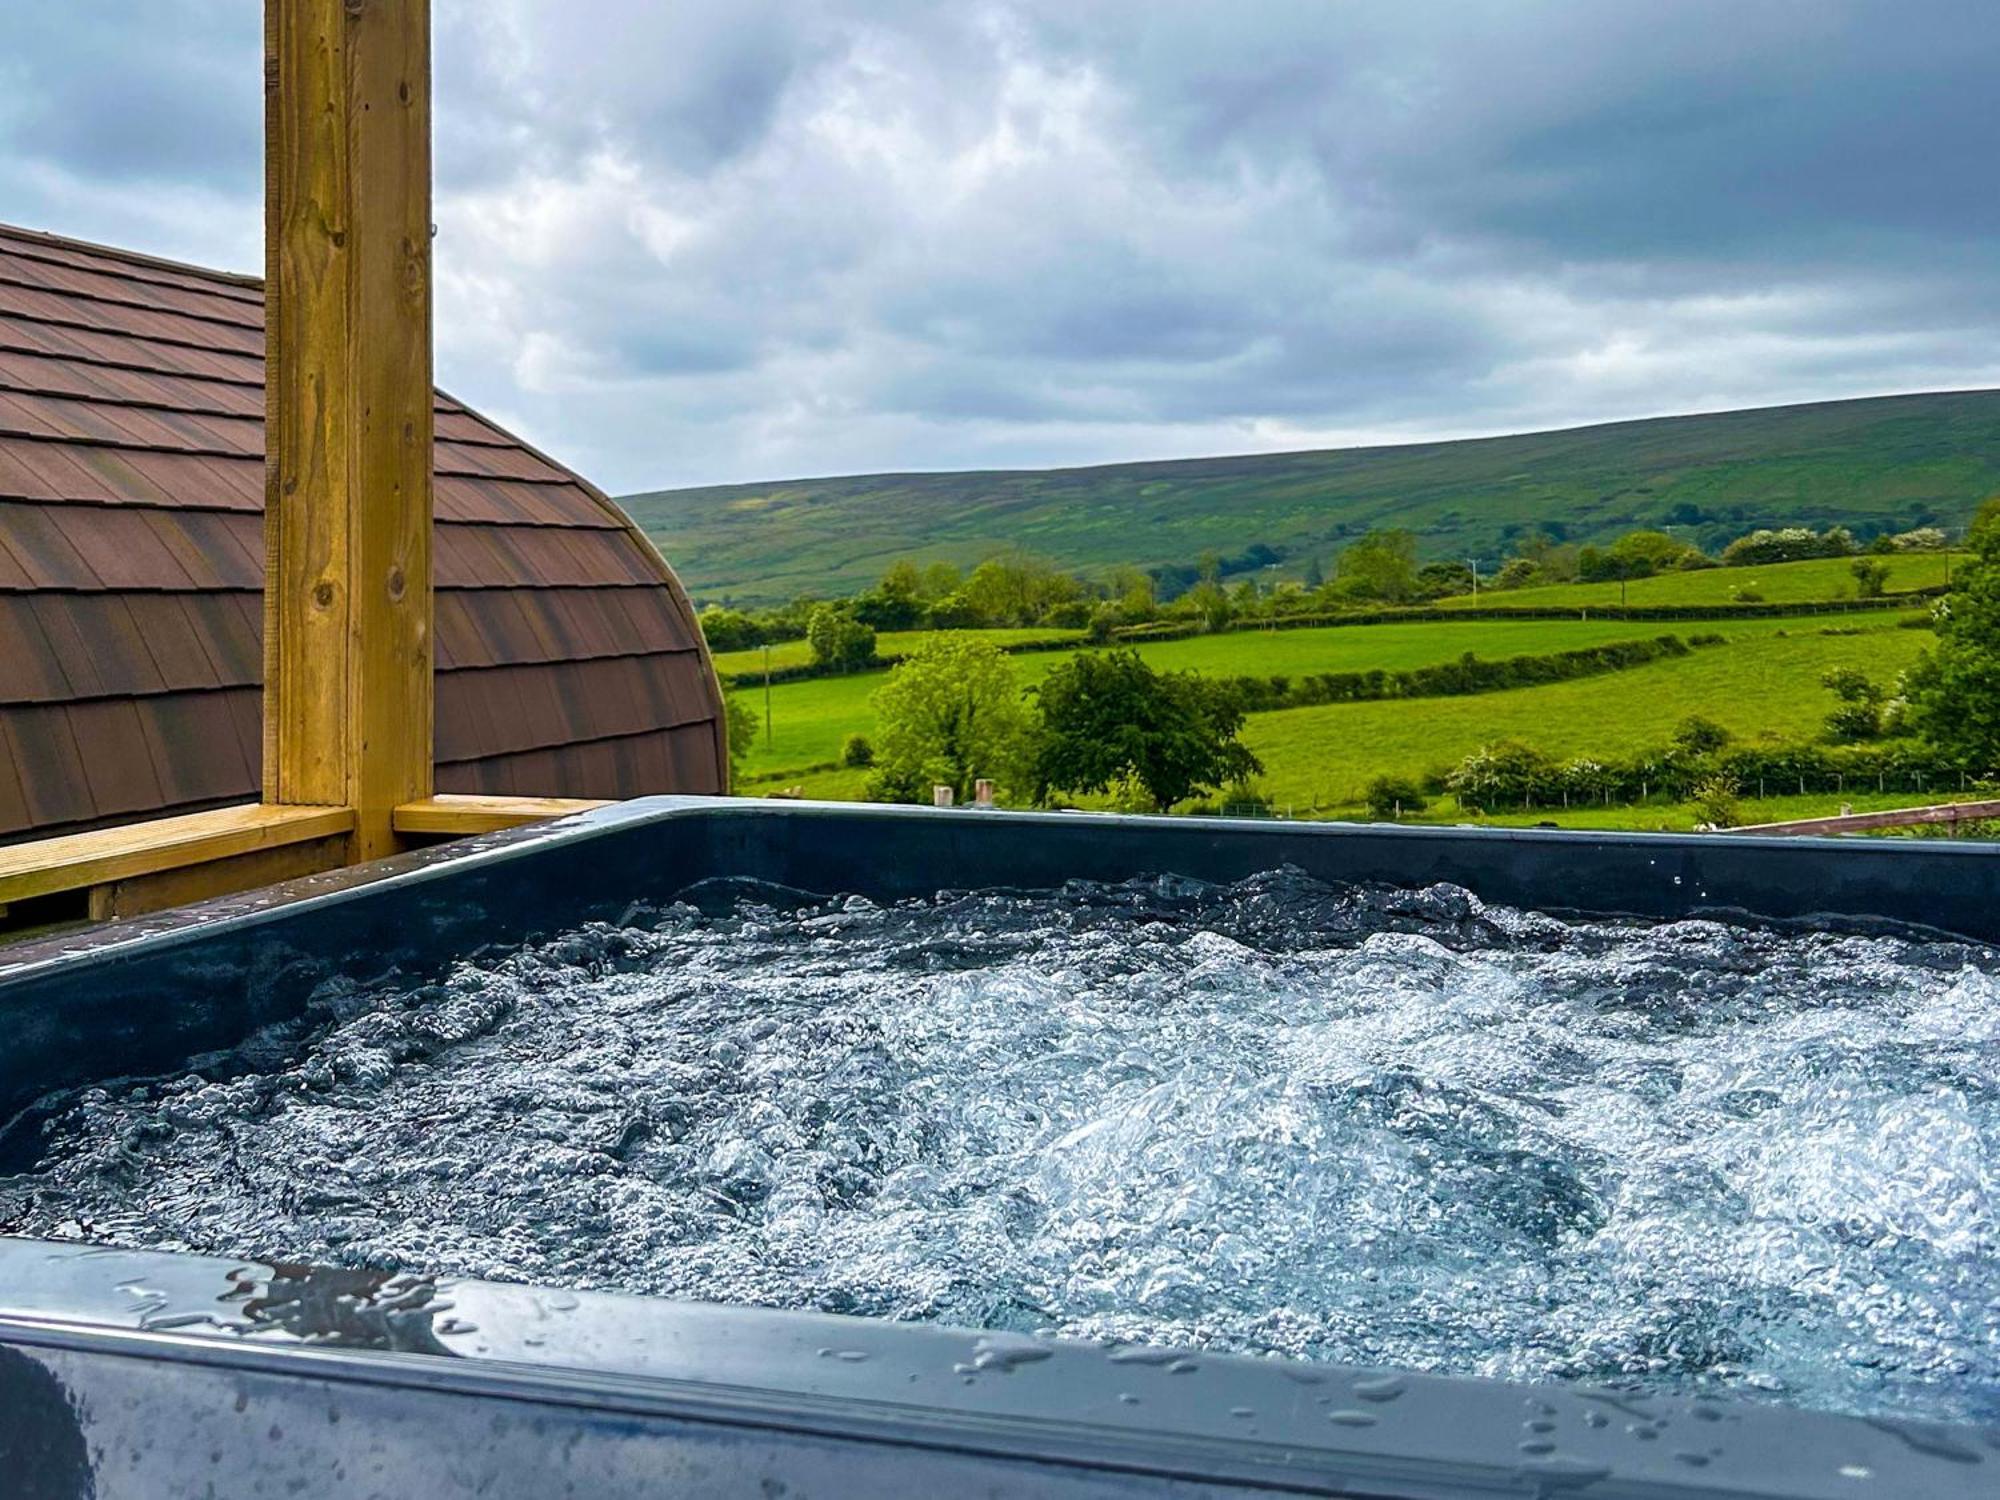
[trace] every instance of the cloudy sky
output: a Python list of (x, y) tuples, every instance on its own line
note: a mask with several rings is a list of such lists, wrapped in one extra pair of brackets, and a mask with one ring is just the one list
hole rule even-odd
[[(1044, 465), (1460, 435), (1891, 391), (2000, 384), (2000, 7), (1991, 0), (709, 0), (436, 0), (439, 380), (617, 490), (860, 470)], [(260, 19), (257, 0), (13, 0), (0, 15), (0, 219), (242, 270), (260, 268)]]

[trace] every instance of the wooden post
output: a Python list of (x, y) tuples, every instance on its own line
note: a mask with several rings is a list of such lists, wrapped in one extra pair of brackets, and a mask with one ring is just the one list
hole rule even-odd
[(264, 796), (268, 803), (353, 807), (352, 857), (371, 859), (398, 848), (392, 810), (431, 795), (433, 743), (431, 558), (433, 445), (429, 0), (266, 0), (267, 456), (264, 743)]

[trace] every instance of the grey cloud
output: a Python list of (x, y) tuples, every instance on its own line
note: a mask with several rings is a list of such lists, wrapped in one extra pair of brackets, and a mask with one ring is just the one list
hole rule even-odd
[[(1262, 0), (1232, 5), (1131, 0), (736, 0), (438, 0), (437, 60), (440, 378), (615, 488), (863, 469), (1057, 463), (1471, 432), (1931, 386), (2000, 383), (1992, 78), (2000, 73), (2000, 10), (1981, 0), (1454, 0)], [(238, 265), (258, 242), (256, 5), (143, 5), (127, 0), (0, 20), (0, 217)]]

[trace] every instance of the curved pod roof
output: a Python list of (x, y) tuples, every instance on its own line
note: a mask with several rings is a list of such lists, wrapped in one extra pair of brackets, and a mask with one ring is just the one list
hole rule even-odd
[[(261, 282), (0, 226), (0, 843), (256, 799), (260, 788), (263, 536), (263, 319)], [(436, 780), (438, 791), (609, 798), (726, 790), (727, 750), (720, 691), (687, 596), (655, 548), (600, 490), (440, 392), (436, 406)]]

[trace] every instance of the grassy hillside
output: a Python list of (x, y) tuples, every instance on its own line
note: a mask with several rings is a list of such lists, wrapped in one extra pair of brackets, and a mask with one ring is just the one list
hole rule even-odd
[(1979, 501), (2000, 490), (2000, 391), (1914, 395), (1628, 422), (1548, 433), (1404, 446), (1145, 463), (1070, 470), (879, 475), (714, 487), (629, 495), (620, 502), (654, 536), (697, 598), (769, 603), (805, 591), (846, 592), (870, 582), (898, 556), (970, 564), (1008, 546), (1022, 546), (1074, 569), (1193, 562), (1205, 549), (1231, 556), (1260, 541), (1295, 559), (1326, 555), (1375, 525), (1407, 525), (1430, 557), (1500, 557), (1515, 534), (1555, 524), (1575, 541), (1605, 539), (1638, 525), (1677, 524), (1708, 546), (1760, 525), (1962, 524)]
[[(1727, 657), (1734, 667), (1681, 675), (1697, 658), (1560, 684), (1562, 696), (1552, 687), (1453, 699), (1415, 699), (1254, 715), (1246, 738), (1262, 754), (1274, 725), (1279, 725), (1267, 759), (1273, 783), (1301, 806), (1353, 802), (1370, 776), (1392, 771), (1416, 773), (1463, 755), (1483, 740), (1450, 750), (1491, 717), (1487, 739), (1516, 735), (1565, 752), (1571, 730), (1594, 735), (1617, 721), (1627, 678), (1652, 685), (1646, 725), (1672, 725), (1689, 713), (1707, 713), (1745, 732), (1804, 733), (1822, 719), (1832, 702), (1817, 681), (1820, 670), (1850, 664), (1892, 678), (1931, 637), (1927, 632), (1898, 629), (1886, 615), (1867, 617), (1861, 634), (1821, 636), (1826, 620), (1766, 619), (1655, 627), (1640, 622), (1467, 620), (1223, 634), (1144, 644), (1139, 650), (1154, 667), (1223, 676), (1403, 669), (1449, 661), (1469, 651), (1491, 658), (1565, 651), (1678, 630), (1715, 631), (1731, 643), (1699, 654), (1703, 658)], [(750, 779), (791, 773), (836, 759), (848, 734), (877, 732), (871, 697), (886, 676), (878, 672), (776, 685), (771, 691), (771, 738), (760, 735), (743, 768)], [(1022, 685), (1032, 684), (1072, 653), (1045, 652), (1014, 659)], [(805, 784), (812, 795), (858, 796), (859, 774)], [(1752, 695), (1716, 710), (1704, 702), (1718, 671), (1730, 681), (1726, 692)], [(748, 687), (744, 700), (762, 715), (763, 693)], [(1437, 734), (1446, 746), (1427, 756), (1419, 753)], [(1649, 731), (1633, 744), (1665, 738)], [(725, 667), (740, 665), (734, 656), (718, 658)]]

